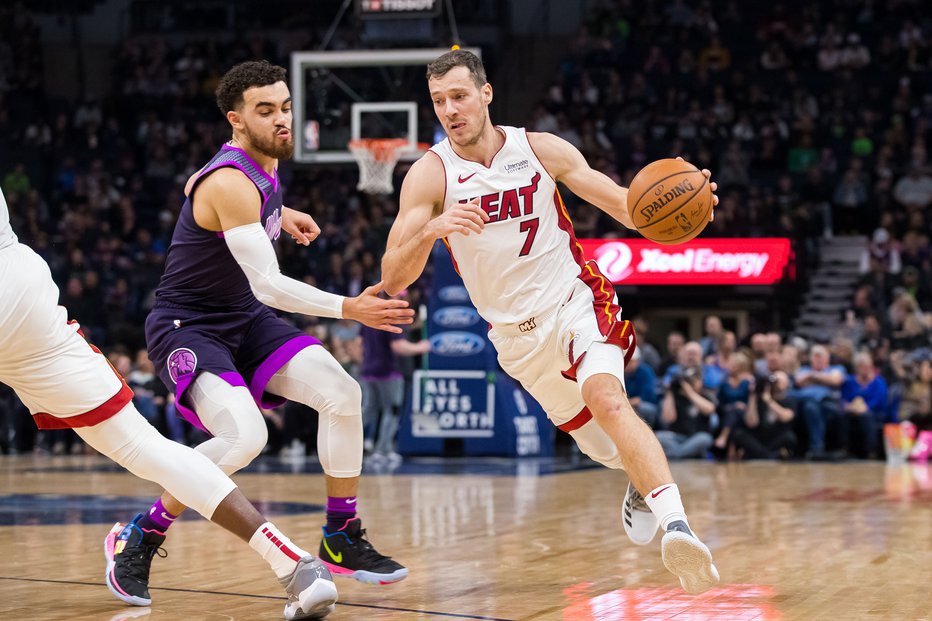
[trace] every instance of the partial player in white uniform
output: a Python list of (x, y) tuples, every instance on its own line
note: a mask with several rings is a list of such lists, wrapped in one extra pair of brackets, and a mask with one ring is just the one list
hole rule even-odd
[(0, 193), (0, 250), (10, 247), (18, 243), (18, 240), (12, 229), (7, 205), (1, 191)]
[(664, 529), (661, 557), (688, 593), (702, 593), (720, 581), (709, 550), (690, 530), (680, 496), (659, 442), (629, 404), (624, 389), (624, 365), (636, 346), (633, 326), (621, 318), (613, 287), (593, 262), (587, 262), (575, 238), (570, 218), (555, 186), (558, 181), (629, 228), (634, 228), (627, 211), (627, 191), (590, 167), (576, 148), (554, 135), (492, 125), (487, 111), (493, 95), (480, 59), (467, 51), (452, 51), (427, 65), (428, 85), (436, 114), (448, 136), (412, 166), (402, 185), (399, 214), (390, 233), (382, 268), (385, 290), (392, 295), (420, 276), (435, 240), (443, 239), (479, 313), (491, 324), (490, 338), (498, 351), (500, 365), (539, 401), (553, 423), (573, 436), (581, 450), (607, 467), (626, 470), (630, 478), (622, 518), (628, 536), (635, 544), (648, 545), (660, 525)]
[[(100, 352), (82, 338), (77, 323), (67, 321), (67, 311), (58, 305), (59, 291), (44, 260), (26, 246), (19, 243), (11, 227), (7, 204), (0, 192), (0, 382), (10, 385), (29, 409), (39, 429), (72, 428), (86, 442), (139, 477), (156, 482), (199, 513), (242, 538), (270, 564), (290, 597), (284, 612), (285, 619), (319, 618), (331, 612), (338, 595), (330, 573), (318, 559), (294, 544), (259, 514), (233, 483), (211, 460), (194, 450), (162, 437), (131, 404), (133, 393)], [(110, 561), (105, 578), (110, 586), (112, 566)], [(128, 533), (144, 540), (146, 533)], [(108, 541), (112, 545), (126, 545), (125, 541)]]

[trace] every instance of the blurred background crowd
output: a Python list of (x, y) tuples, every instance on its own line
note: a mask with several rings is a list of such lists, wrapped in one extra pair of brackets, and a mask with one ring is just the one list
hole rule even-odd
[[(834, 329), (806, 337), (793, 333), (790, 322), (761, 320), (744, 334), (728, 330), (718, 316), (707, 316), (702, 334), (651, 333), (649, 312), (638, 317), (640, 351), (628, 374), (628, 391), (671, 457), (821, 459), (882, 456), (882, 424), (911, 419), (919, 430), (932, 430), (932, 217), (932, 168), (928, 155), (932, 133), (932, 18), (921, 0), (848, 0), (779, 2), (590, 0), (577, 33), (534, 63), (540, 84), (506, 109), (492, 110), (496, 121), (554, 133), (577, 146), (592, 165), (623, 185), (653, 159), (678, 155), (713, 171), (721, 201), (705, 235), (720, 237), (779, 236), (793, 238), (801, 276), (818, 265), (820, 242), (838, 235), (864, 236), (860, 278)], [(80, 77), (107, 85), (101, 95), (59, 96), (44, 81), (51, 59), (42, 25), (50, 20), (19, 3), (0, 6), (0, 180), (17, 234), (49, 262), (65, 305), (135, 389), (138, 408), (172, 439), (196, 443), (195, 432), (176, 418), (172, 400), (146, 358), (142, 328), (182, 200), (183, 183), (229, 138), (229, 129), (212, 101), (218, 78), (235, 62), (262, 57), (286, 66), (294, 49), (349, 49), (374, 45), (351, 15), (329, 30), (338, 2), (269, 1), (265, 10), (234, 2), (225, 18), (233, 36), (217, 36), (213, 3), (193, 2), (164, 35), (170, 10), (148, 1), (131, 2), (118, 42), (108, 47), (108, 75)], [(309, 248), (280, 243), (283, 272), (331, 292), (354, 296), (378, 279), (379, 262), (397, 205), (396, 197), (357, 193), (355, 168), (285, 165), (281, 168), (288, 206), (312, 214), (324, 232)], [(72, 432), (38, 433), (11, 391), (0, 385), (0, 451), (83, 451)], [(345, 367), (361, 378), (366, 342), (356, 324), (295, 317), (297, 323), (323, 340)], [(269, 451), (313, 451), (314, 414), (290, 407), (267, 413), (272, 436)], [(508, 18), (491, 1), (454, 2), (464, 27), (497, 18), (501, 31), (482, 43), (491, 81), (496, 86), (496, 60), (509, 56)], [(578, 237), (623, 237), (630, 234), (603, 213), (567, 196)], [(405, 338), (413, 347), (393, 346), (400, 375), (409, 377), (425, 347), (416, 324)], [(449, 46), (450, 33), (440, 27), (418, 45)], [(367, 412), (369, 446), (377, 441), (379, 412)], [(407, 292), (415, 308), (423, 301), (429, 277)], [(97, 4), (84, 1), (50, 8), (64, 13)], [(431, 125), (423, 125), (424, 140), (431, 143)]]

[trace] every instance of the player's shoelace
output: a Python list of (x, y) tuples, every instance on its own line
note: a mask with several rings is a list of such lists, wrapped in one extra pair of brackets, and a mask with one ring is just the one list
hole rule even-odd
[(378, 552), (368, 540), (366, 529), (362, 529), (357, 537), (349, 537), (350, 543), (355, 546), (359, 546), (356, 549), (358, 557), (362, 564), (370, 567), (374, 567), (380, 564), (391, 560), (391, 557), (386, 556)]
[(142, 583), (148, 583), (149, 576), (152, 558), (157, 555), (163, 558), (167, 557), (168, 552), (157, 544), (146, 544), (142, 543), (135, 546), (125, 548), (123, 552), (119, 555), (123, 561), (121, 565), (125, 572), (125, 576)]
[(649, 512), (651, 511), (643, 496), (639, 492), (637, 489), (632, 486), (630, 491), (632, 492), (629, 496), (630, 502), (632, 509), (640, 511)]

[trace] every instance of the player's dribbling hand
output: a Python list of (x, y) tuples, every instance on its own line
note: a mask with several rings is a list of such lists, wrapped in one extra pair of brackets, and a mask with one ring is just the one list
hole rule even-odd
[(343, 305), (343, 318), (357, 321), (367, 326), (393, 333), (401, 333), (402, 329), (396, 326), (412, 324), (414, 316), (414, 310), (410, 308), (407, 301), (395, 299), (385, 299), (378, 296), (383, 288), (383, 281), (367, 288), (359, 296), (345, 299)]
[[(714, 206), (717, 206), (719, 202), (719, 198), (715, 193), (717, 189), (717, 183), (711, 181), (711, 171), (708, 169), (701, 169), (701, 173), (709, 180), (710, 186), (713, 193), (713, 208), (710, 212), (709, 219), (710, 222), (714, 220)], [(677, 160), (684, 161), (683, 157), (676, 157)]]
[(433, 238), (440, 239), (454, 233), (459, 233), (465, 235), (472, 233), (481, 233), (486, 223), (489, 219), (489, 215), (480, 207), (478, 199), (473, 199), (466, 203), (459, 204), (428, 222), (426, 229)]

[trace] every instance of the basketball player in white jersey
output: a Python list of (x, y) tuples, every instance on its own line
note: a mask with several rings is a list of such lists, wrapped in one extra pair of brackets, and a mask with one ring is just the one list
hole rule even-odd
[(7, 204), (0, 192), (0, 381), (10, 386), (29, 409), (39, 429), (73, 429), (86, 443), (140, 477), (160, 484), (177, 499), (244, 540), (268, 562), (289, 596), (284, 612), (285, 619), (321, 618), (333, 610), (338, 595), (330, 571), (316, 558), (293, 543), (255, 509), (230, 479), (205, 455), (161, 436), (132, 405), (132, 391), (99, 351), (82, 338), (77, 323), (68, 322), (65, 308), (56, 305), (60, 295), (45, 261), (28, 247), (19, 243), (11, 227)]
[(491, 324), (489, 336), (498, 353), (499, 364), (537, 399), (555, 425), (571, 434), (582, 451), (607, 467), (626, 470), (630, 479), (624, 503), (623, 520), (628, 537), (639, 546), (650, 543), (659, 525), (663, 528), (662, 560), (688, 593), (699, 594), (720, 581), (709, 550), (692, 532), (660, 443), (628, 403), (624, 387), (624, 366), (636, 346), (632, 324), (622, 320), (612, 284), (600, 273), (595, 262), (586, 262), (556, 187), (558, 181), (629, 228), (634, 228), (627, 211), (627, 191), (590, 167), (577, 149), (557, 136), (490, 124), (488, 107), (493, 95), (481, 62), (474, 54), (460, 50), (446, 53), (427, 66), (428, 85), (436, 114), (448, 135), (412, 166), (401, 187), (399, 214), (392, 227), (382, 265), (385, 290), (392, 295), (420, 276), (436, 239), (443, 239), (480, 315)]

